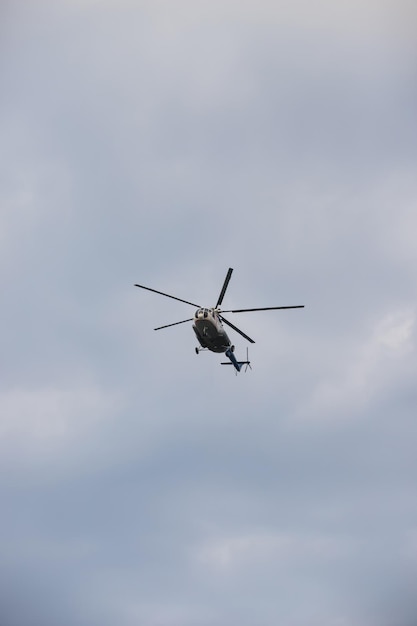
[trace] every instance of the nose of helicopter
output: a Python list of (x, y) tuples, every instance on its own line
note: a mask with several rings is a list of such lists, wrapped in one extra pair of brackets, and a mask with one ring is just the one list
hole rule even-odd
[(201, 319), (206, 319), (209, 315), (209, 309), (205, 308), (201, 308), (197, 309), (194, 315), (194, 319), (198, 320)]

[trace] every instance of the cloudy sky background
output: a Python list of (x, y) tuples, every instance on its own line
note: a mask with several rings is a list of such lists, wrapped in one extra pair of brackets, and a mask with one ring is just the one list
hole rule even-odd
[[(416, 297), (417, 233), (417, 11), (414, 1), (190, 1), (34, 1), (3, 2), (0, 15), (1, 138), (0, 274), (2, 297), (0, 405), (0, 620), (2, 625), (123, 626), (414, 626), (417, 622)], [(214, 354), (195, 355), (191, 324), (153, 333), (153, 327), (192, 316), (193, 308), (132, 287), (135, 281), (207, 306), (214, 305), (229, 266), (235, 269), (224, 303), (225, 308), (305, 304), (305, 310), (229, 315), (230, 319), (257, 341), (250, 349), (253, 372), (237, 376)], [(245, 355), (245, 340), (234, 334), (237, 356)]]

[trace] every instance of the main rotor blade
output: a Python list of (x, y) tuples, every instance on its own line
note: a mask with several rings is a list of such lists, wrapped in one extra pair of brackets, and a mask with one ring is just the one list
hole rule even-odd
[(226, 310), (221, 312), (231, 312), (236, 313), (245, 312), (262, 311), (267, 310), (288, 309), (300, 308), (304, 308), (304, 305), (298, 305), (294, 306), (286, 306), (272, 307), (252, 308), (248, 309), (244, 309)]
[(229, 268), (226, 277), (221, 291), (215, 308), (217, 309), (221, 304), (223, 300), (224, 296), (230, 280), (233, 270), (232, 268)]
[(190, 318), (185, 320), (184, 320), (174, 323), (169, 324), (159, 327), (158, 327), (153, 330), (158, 330), (173, 326), (187, 322), (194, 320), (192, 319), (194, 318)]
[(252, 339), (242, 331), (227, 320), (222, 316), (220, 316), (221, 321), (228, 325), (229, 326), (241, 335), (251, 343), (255, 343), (256, 342)]
[(137, 284), (134, 285), (134, 286), (148, 290), (167, 297), (184, 303), (189, 304), (195, 307), (200, 308), (200, 305), (196, 304), (171, 295), (165, 293), (145, 286)]

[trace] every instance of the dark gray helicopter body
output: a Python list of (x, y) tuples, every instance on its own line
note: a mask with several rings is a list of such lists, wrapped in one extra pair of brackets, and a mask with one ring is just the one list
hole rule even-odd
[(238, 361), (234, 355), (234, 348), (222, 324), (226, 324), (242, 336), (251, 343), (256, 343), (250, 337), (223, 317), (223, 312), (237, 313), (269, 310), (299, 308), (304, 308), (304, 305), (277, 307), (267, 307), (247, 309), (221, 310), (220, 307), (230, 280), (233, 269), (229, 268), (221, 291), (216, 306), (211, 308), (203, 308), (196, 304), (136, 283), (136, 286), (151, 291), (193, 306), (197, 307), (194, 317), (174, 323), (155, 328), (157, 330), (169, 327), (191, 321), (193, 322), (193, 329), (201, 347), (195, 349), (197, 354), (202, 350), (207, 349), (216, 353), (225, 353), (231, 362), (222, 364), (232, 364), (238, 372), (243, 365), (250, 366), (248, 358), (244, 361)]
[(203, 349), (205, 348), (217, 353), (223, 353), (231, 346), (231, 342), (225, 330), (215, 309), (200, 308), (195, 313), (193, 321), (193, 329), (198, 340)]

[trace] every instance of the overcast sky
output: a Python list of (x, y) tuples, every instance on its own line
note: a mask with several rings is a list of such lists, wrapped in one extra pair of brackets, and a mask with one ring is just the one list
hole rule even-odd
[[(417, 623), (417, 359), (416, 355), (417, 181), (417, 12), (414, 0), (238, 0), (32, 0), (5, 1), (0, 8), (0, 201), (0, 272), (2, 309), (0, 335), (0, 623), (5, 626), (412, 626)], [(194, 352), (195, 339), (190, 323), (154, 333), (153, 327), (191, 317), (192, 307), (133, 287), (138, 282), (205, 306), (214, 306), (229, 266), (235, 269), (223, 304), (225, 308), (305, 304), (305, 309), (229, 315), (229, 319), (257, 341), (249, 350), (253, 371), (235, 376), (232, 368), (220, 367), (221, 355)], [(245, 357), (246, 340), (230, 331), (239, 358)]]

